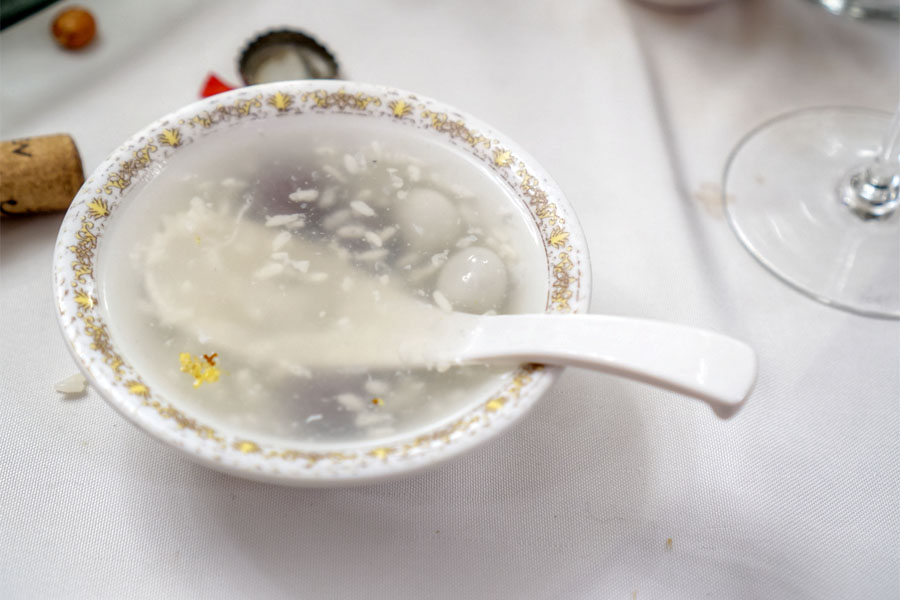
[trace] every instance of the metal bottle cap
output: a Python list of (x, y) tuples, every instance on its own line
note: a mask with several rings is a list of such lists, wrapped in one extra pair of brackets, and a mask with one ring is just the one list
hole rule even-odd
[(301, 79), (334, 79), (338, 77), (338, 64), (332, 53), (315, 39), (300, 31), (283, 29), (265, 32), (254, 39), (242, 51), (239, 61), (239, 69), (244, 85), (251, 85), (279, 81)]

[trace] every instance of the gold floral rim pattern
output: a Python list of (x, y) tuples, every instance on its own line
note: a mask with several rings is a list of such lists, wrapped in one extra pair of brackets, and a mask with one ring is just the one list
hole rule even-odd
[[(203, 443), (216, 445), (212, 460), (222, 462), (221, 453), (232, 449), (243, 455), (294, 462), (303, 460), (308, 468), (322, 461), (366, 463), (366, 458), (383, 461), (419, 455), (428, 448), (449, 444), (454, 440), (489, 425), (494, 416), (510, 410), (535, 384), (542, 367), (534, 364), (519, 369), (506, 389), (450, 424), (400, 443), (353, 451), (317, 452), (267, 446), (243, 438), (229, 438), (156, 397), (150, 387), (116, 350), (101, 314), (94, 269), (98, 240), (112, 214), (132, 184), (185, 145), (190, 144), (218, 126), (239, 121), (323, 112), (359, 114), (390, 119), (443, 134), (488, 166), (508, 184), (526, 204), (540, 232), (548, 258), (550, 282), (546, 311), (565, 313), (586, 307), (586, 291), (580, 287), (585, 274), (563, 212), (521, 158), (500, 140), (476, 130), (454, 112), (435, 110), (436, 102), (390, 88), (349, 92), (345, 88), (369, 90), (374, 87), (347, 83), (326, 88), (324, 82), (317, 82), (317, 90), (298, 83), (267, 84), (229, 93), (230, 102), (211, 97), (151, 126), (101, 166), (81, 189), (61, 229), (55, 266), (60, 317), (75, 351), (94, 378), (104, 379), (86, 353), (101, 359), (115, 386), (179, 430), (191, 432)], [(79, 349), (77, 340), (90, 341)]]

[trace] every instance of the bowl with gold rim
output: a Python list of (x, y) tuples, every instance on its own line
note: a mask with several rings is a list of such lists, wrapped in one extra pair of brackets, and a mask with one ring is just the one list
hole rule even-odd
[(87, 179), (64, 219), (55, 248), (53, 274), (59, 322), (73, 356), (94, 387), (113, 408), (144, 431), (207, 466), (239, 476), (290, 485), (338, 485), (379, 479), (434, 465), (490, 439), (523, 415), (552, 384), (561, 369), (541, 366), (432, 365), (389, 368), (343, 364), (334, 347), (364, 346), (378, 351), (385, 338), (366, 335), (377, 323), (402, 322), (418, 309), (478, 314), (587, 312), (591, 272), (586, 243), (573, 210), (549, 175), (513, 141), (484, 123), (442, 102), (396, 88), (341, 81), (294, 81), (251, 86), (199, 101), (157, 120), (124, 143)]

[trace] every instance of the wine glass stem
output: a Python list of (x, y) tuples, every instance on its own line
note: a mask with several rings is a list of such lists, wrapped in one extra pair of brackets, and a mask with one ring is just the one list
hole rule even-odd
[(861, 169), (854, 169), (841, 183), (839, 192), (842, 201), (864, 220), (886, 218), (894, 212), (900, 199), (900, 108), (897, 109), (892, 119), (880, 151), (872, 163)]
[(889, 126), (889, 130), (883, 144), (880, 154), (878, 158), (878, 162), (889, 163), (896, 163), (900, 162), (900, 106), (894, 114)]

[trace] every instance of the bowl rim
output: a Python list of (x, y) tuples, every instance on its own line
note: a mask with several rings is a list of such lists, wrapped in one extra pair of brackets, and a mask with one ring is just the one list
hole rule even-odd
[(438, 100), (390, 86), (338, 80), (306, 80), (269, 83), (242, 88), (191, 103), (162, 117), (127, 139), (94, 170), (73, 200), (63, 220), (54, 249), (53, 279), (58, 321), (74, 361), (107, 403), (141, 430), (206, 466), (241, 477), (291, 485), (338, 485), (371, 481), (436, 465), (493, 438), (525, 414), (557, 378), (562, 368), (531, 365), (520, 367), (507, 389), (465, 410), (461, 419), (446, 427), (433, 426), (393, 443), (354, 444), (348, 451), (313, 451), (255, 442), (239, 435), (225, 434), (199, 422), (154, 392), (119, 352), (108, 330), (94, 269), (97, 249), (114, 209), (129, 198), (131, 185), (184, 147), (222, 126), (226, 127), (242, 121), (321, 113), (350, 114), (388, 119), (445, 135), (444, 139), (487, 165), (521, 200), (537, 225), (547, 257), (548, 289), (547, 312), (569, 313), (588, 312), (591, 290), (591, 269), (586, 239), (573, 209), (556, 183), (536, 161), (508, 137), (474, 117)]

